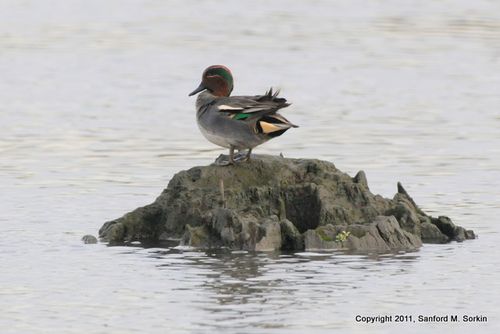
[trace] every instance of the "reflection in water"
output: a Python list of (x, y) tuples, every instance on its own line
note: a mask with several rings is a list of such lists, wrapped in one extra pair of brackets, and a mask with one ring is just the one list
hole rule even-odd
[[(304, 324), (294, 322), (289, 313), (308, 311), (321, 313), (326, 310), (314, 310), (316, 302), (336, 310), (346, 299), (346, 295), (363, 288), (368, 282), (377, 279), (407, 275), (412, 272), (413, 265), (419, 258), (418, 253), (377, 254), (355, 255), (342, 252), (315, 253), (305, 252), (293, 254), (289, 253), (259, 253), (220, 251), (198, 252), (189, 251), (185, 252), (174, 249), (165, 250), (154, 249), (147, 252), (147, 256), (158, 260), (156, 265), (168, 278), (181, 272), (183, 279), (195, 283), (189, 290), (196, 295), (200, 293), (206, 296), (203, 300), (195, 301), (194, 306), (202, 311), (205, 315), (202, 320), (193, 319), (194, 324), (206, 328), (218, 329), (229, 328), (293, 328)], [(340, 318), (336, 321), (330, 321), (328, 327), (342, 326), (345, 321)], [(317, 326), (321, 327), (322, 321)]]

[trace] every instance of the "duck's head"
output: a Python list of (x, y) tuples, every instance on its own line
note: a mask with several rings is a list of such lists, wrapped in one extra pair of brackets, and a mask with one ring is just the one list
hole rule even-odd
[(202, 75), (202, 80), (199, 86), (192, 92), (188, 95), (190, 96), (194, 95), (204, 90), (207, 90), (211, 93), (216, 96), (225, 97), (230, 95), (233, 89), (233, 78), (230, 70), (226, 67), (222, 65), (212, 65), (205, 69)]

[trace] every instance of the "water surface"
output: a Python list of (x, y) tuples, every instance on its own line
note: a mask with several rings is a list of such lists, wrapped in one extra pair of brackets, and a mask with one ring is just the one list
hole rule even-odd
[[(1, 1), (0, 6), (0, 267), (0, 323), (3, 333), (252, 333), (411, 332), (498, 332), (500, 265), (497, 253), (500, 200), (500, 5), (495, 1), (347, 1), (256, 1), (247, 6), (231, 1)], [(463, 243), (425, 246), (416, 253), (365, 255), (298, 253), (294, 254), (210, 253), (179, 249), (128, 248), (81, 244), (81, 235), (96, 232), (103, 222), (154, 200), (177, 170), (212, 162), (222, 150), (205, 141), (194, 123), (194, 99), (186, 96), (198, 85), (202, 69), (217, 62), (229, 66), (235, 77), (235, 94), (259, 94), (273, 84), (294, 104), (285, 113), (299, 127), (257, 149), (261, 153), (328, 160), (352, 175), (362, 168), (367, 174), (371, 191), (392, 198), (399, 180), (427, 213), (448, 215), (458, 224), (476, 231), (480, 239)], [(488, 324), (358, 324), (354, 316), (397, 314), (476, 314), (488, 316)]]

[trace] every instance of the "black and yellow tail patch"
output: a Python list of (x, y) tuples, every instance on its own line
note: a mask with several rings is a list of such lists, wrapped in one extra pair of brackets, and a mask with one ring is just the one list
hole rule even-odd
[(267, 115), (261, 118), (256, 124), (256, 129), (258, 133), (265, 134), (271, 137), (276, 137), (282, 134), (290, 128), (296, 126), (289, 122), (282, 116), (278, 114), (273, 115)]

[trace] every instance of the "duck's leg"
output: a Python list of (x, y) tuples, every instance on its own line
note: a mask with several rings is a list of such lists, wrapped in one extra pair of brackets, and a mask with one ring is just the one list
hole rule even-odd
[(235, 150), (234, 146), (230, 146), (229, 156), (228, 159), (229, 159), (228, 164), (233, 164), (235, 163), (234, 158), (234, 148)]
[(221, 155), (216, 159), (214, 164), (218, 166), (224, 166), (233, 165), (235, 164), (234, 155), (234, 147), (232, 146), (230, 146), (229, 155), (227, 160), (223, 159), (224, 157), (225, 156)]

